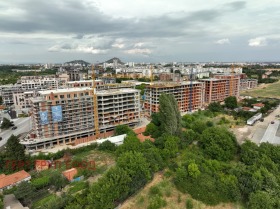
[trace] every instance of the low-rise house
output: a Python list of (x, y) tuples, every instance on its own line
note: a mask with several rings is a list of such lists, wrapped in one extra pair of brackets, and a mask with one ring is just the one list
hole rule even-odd
[(255, 103), (257, 104), (253, 104), (253, 108), (258, 110), (259, 109), (263, 108), (265, 105), (262, 103)]
[(66, 170), (62, 172), (63, 176), (65, 176), (70, 182), (74, 180), (74, 176), (78, 173), (78, 170), (76, 168), (72, 168), (68, 170)]
[(0, 177), (0, 191), (3, 191), (5, 189), (9, 189), (15, 186), (24, 181), (29, 181), (31, 179), (31, 175), (25, 171), (23, 170), (22, 170), (15, 173), (9, 175), (1, 174)]

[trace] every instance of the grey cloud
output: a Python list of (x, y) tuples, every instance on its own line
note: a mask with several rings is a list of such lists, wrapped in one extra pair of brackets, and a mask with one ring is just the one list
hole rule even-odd
[[(39, 32), (43, 32), (63, 34), (71, 33), (76, 34), (75, 39), (81, 39), (86, 38), (84, 34), (104, 35), (114, 37), (168, 37), (191, 36), (198, 31), (201, 31), (201, 25), (207, 23), (211, 23), (224, 14), (223, 11), (216, 9), (203, 10), (189, 13), (182, 12), (165, 14), (160, 16), (147, 17), (136, 20), (132, 18), (114, 18), (106, 15), (99, 11), (94, 5), (82, 3), (75, 0), (57, 1), (53, 0), (45, 1), (26, 0), (23, 3), (19, 1), (15, 6), (24, 11), (24, 15), (20, 18), (12, 18), (8, 16), (0, 16), (0, 31), (26, 33)], [(240, 5), (240, 2), (234, 2), (233, 5)]]
[(232, 2), (225, 5), (229, 6), (231, 9), (235, 10), (239, 10), (242, 9), (246, 7), (246, 2), (244, 1), (236, 1), (234, 2)]

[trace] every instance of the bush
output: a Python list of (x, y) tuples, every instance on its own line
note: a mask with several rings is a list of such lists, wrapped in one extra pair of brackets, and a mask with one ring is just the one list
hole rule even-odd
[(150, 202), (148, 206), (148, 209), (158, 209), (166, 206), (167, 204), (165, 200), (160, 196), (158, 195), (156, 195), (150, 198)]
[(193, 203), (191, 199), (187, 199), (186, 202), (186, 209), (193, 209)]
[(109, 151), (114, 152), (116, 149), (116, 145), (108, 140), (102, 143), (98, 146), (98, 150)]

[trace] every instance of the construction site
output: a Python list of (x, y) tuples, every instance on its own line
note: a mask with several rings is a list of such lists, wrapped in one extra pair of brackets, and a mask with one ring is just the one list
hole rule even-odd
[(113, 135), (116, 126), (123, 124), (127, 125), (133, 128), (139, 126), (141, 119), (141, 115), (149, 117), (154, 113), (159, 111), (159, 99), (161, 94), (173, 94), (178, 104), (178, 108), (182, 114), (189, 113), (202, 109), (211, 102), (218, 102), (223, 101), (226, 97), (231, 96), (239, 97), (240, 76), (234, 73), (228, 74), (214, 74), (213, 78), (205, 79), (201, 79), (197, 81), (191, 70), (189, 81), (177, 82), (153, 82), (153, 68), (151, 65), (150, 70), (150, 82), (146, 85), (142, 102), (143, 111), (141, 110), (140, 99), (140, 90), (135, 89), (136, 83), (130, 82), (126, 82), (119, 84), (104, 84), (102, 79), (96, 80), (93, 68), (92, 80), (67, 82), (63, 89), (39, 91), (37, 97), (30, 99), (32, 123), (32, 132), (28, 134), (22, 142), (28, 150), (37, 150), (44, 149), (58, 145), (74, 145), (90, 142), (99, 138), (105, 138)]
[(114, 130), (116, 125), (125, 124), (134, 127), (140, 122), (140, 95), (139, 90), (131, 89), (119, 89), (101, 90), (96, 93), (97, 99), (97, 107), (94, 105), (92, 89), (87, 87), (82, 88), (77, 88), (43, 91), (39, 92), (39, 97), (31, 99), (32, 127), (33, 132), (28, 136), (25, 142), (23, 142), (27, 149), (43, 149), (61, 144), (71, 144), (75, 145), (91, 141), (100, 138), (105, 138), (114, 134)]
[(25, 146), (27, 150), (37, 150), (51, 148), (56, 145), (63, 144), (75, 145), (92, 141), (101, 138), (105, 138), (113, 135), (116, 126), (123, 124), (133, 127), (140, 123), (140, 91), (132, 88), (117, 88), (119, 85), (107, 85), (106, 89), (102, 88), (97, 91), (97, 83), (95, 79), (94, 67), (92, 65), (92, 85), (88, 87), (82, 87), (79, 85), (75, 88), (67, 88), (54, 90), (38, 91), (39, 96), (31, 99), (31, 108), (30, 112), (32, 120), (32, 132), (27, 135), (21, 143)]
[(199, 109), (203, 108), (204, 94), (203, 92), (204, 86), (202, 82), (193, 81), (195, 82), (169, 83), (155, 83), (146, 87), (144, 98), (144, 108), (146, 112), (150, 115), (154, 113), (159, 111), (159, 98), (162, 93), (175, 95), (174, 96), (177, 101), (179, 110), (183, 113), (195, 111)]

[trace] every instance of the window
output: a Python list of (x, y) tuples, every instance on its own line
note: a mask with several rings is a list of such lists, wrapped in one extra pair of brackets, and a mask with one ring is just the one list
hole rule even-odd
[(67, 98), (70, 98), (70, 94), (67, 94)]

